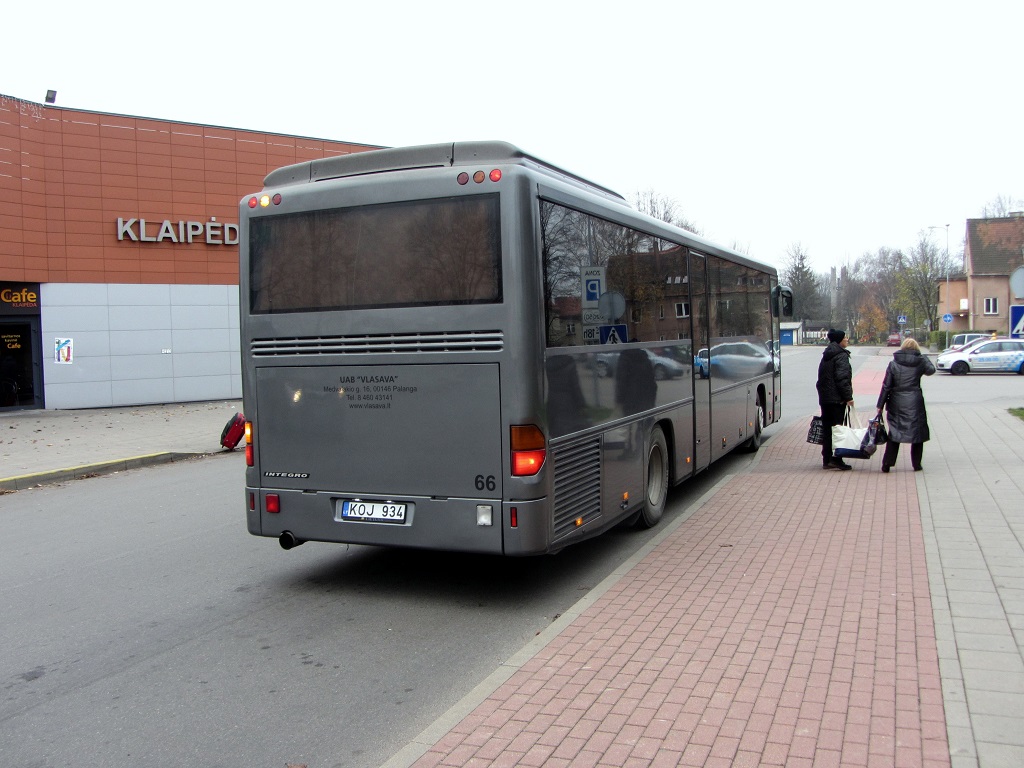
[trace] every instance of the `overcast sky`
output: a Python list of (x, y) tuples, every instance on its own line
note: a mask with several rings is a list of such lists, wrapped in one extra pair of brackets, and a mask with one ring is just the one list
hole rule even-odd
[(959, 253), (966, 221), (998, 197), (1024, 199), (1024, 99), (1021, 94), (1024, 6), (1022, 0), (807, 2), (639, 0), (616, 4), (552, 0), (393, 2), (180, 2), (162, 4), (101, 2), (11, 3), (4, 8), (4, 44), (0, 49), (0, 94), (42, 103), (48, 88), (57, 90), (57, 106), (389, 146), (498, 138), (626, 195), (649, 189), (673, 199), (706, 236), (782, 268), (791, 247), (800, 243), (819, 272), (883, 247), (910, 248), (931, 225), (934, 242), (944, 250), (948, 222), (950, 253)]

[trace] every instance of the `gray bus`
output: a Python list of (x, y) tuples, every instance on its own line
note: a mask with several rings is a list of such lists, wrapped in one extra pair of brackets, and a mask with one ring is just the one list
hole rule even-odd
[(269, 173), (263, 190), (240, 203), (240, 299), (248, 529), (254, 535), (276, 537), (286, 549), (310, 540), (511, 555), (550, 553), (621, 523), (654, 526), (662, 515), (668, 490), (736, 448), (758, 449), (763, 429), (781, 418), (779, 319), (792, 301), (774, 269), (633, 210), (619, 195), (504, 143), (483, 142), (386, 149), (301, 163)]

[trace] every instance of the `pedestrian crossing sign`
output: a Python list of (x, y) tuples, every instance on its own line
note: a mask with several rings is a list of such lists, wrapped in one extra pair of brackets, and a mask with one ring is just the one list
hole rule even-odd
[(604, 325), (600, 326), (600, 338), (602, 344), (613, 344), (626, 343), (628, 340), (626, 324), (617, 324), (615, 325)]
[(1024, 338), (1024, 305), (1010, 305), (1010, 334), (1011, 338)]

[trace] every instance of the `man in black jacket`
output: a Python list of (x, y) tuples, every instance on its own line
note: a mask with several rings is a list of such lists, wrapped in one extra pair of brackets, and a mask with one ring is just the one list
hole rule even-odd
[(823, 353), (818, 370), (818, 377), (816, 385), (824, 430), (822, 449), (823, 469), (834, 470), (848, 470), (853, 468), (841, 459), (833, 457), (832, 434), (832, 426), (841, 424), (844, 419), (846, 408), (854, 406), (850, 354), (846, 348), (850, 343), (843, 330), (830, 329), (826, 335), (830, 342)]

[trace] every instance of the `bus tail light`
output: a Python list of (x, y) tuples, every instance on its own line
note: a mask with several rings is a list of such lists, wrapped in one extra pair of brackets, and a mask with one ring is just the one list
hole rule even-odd
[(278, 494), (267, 494), (265, 502), (266, 506), (266, 512), (275, 514), (280, 512), (280, 498)]
[(280, 193), (277, 193), (272, 196), (265, 194), (251, 196), (248, 200), (247, 204), (249, 208), (254, 209), (258, 207), (268, 208), (272, 202), (275, 206), (280, 205), (283, 199)]
[(544, 463), (546, 456), (546, 441), (543, 433), (536, 425), (511, 426), (511, 470), (513, 476), (534, 476), (539, 472)]
[(246, 465), (251, 467), (254, 466), (253, 431), (251, 421), (245, 421), (245, 451)]
[(464, 186), (468, 184), (470, 180), (478, 184), (482, 183), (486, 180), (493, 182), (499, 182), (502, 178), (502, 171), (496, 168), (486, 172), (482, 170), (477, 170), (471, 175), (467, 172), (460, 172), (457, 177), (457, 183)]

